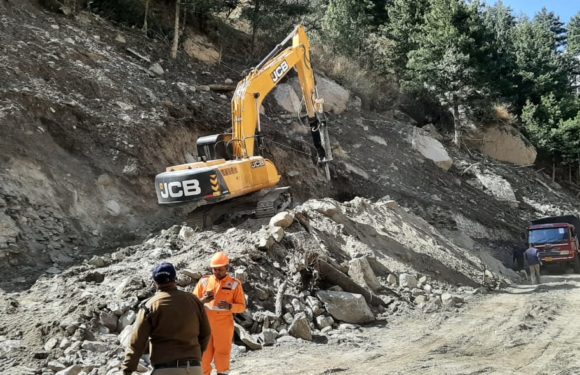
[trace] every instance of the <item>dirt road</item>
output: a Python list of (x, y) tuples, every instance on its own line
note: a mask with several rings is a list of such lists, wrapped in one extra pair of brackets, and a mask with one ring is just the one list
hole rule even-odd
[(580, 313), (580, 275), (551, 275), (543, 277), (543, 284), (539, 286), (521, 285), (510, 288), (500, 293), (488, 295), (472, 301), (459, 313), (425, 315), (425, 320), (410, 319), (380, 327), (372, 327), (357, 335), (361, 343), (355, 347), (332, 346), (308, 343), (300, 346), (293, 344), (289, 347), (276, 347), (250, 353), (236, 361), (232, 375), (257, 374), (418, 374), (580, 374), (580, 331), (578, 320)]

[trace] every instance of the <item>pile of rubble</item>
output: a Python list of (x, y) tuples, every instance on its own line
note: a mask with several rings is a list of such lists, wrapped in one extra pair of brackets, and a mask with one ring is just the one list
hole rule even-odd
[[(141, 244), (120, 249), (110, 254), (94, 257), (57, 275), (45, 275), (28, 291), (4, 295), (0, 307), (4, 315), (0, 320), (0, 368), (18, 373), (71, 375), (84, 374), (113, 374), (118, 369), (140, 304), (154, 293), (149, 271), (162, 260), (174, 263), (178, 270), (178, 284), (186, 290), (192, 290), (200, 277), (208, 272), (207, 263), (216, 250), (225, 250), (232, 260), (231, 272), (242, 281), (247, 296), (248, 310), (236, 317), (236, 354), (270, 345), (318, 343), (358, 345), (357, 328), (365, 324), (383, 324), (393, 316), (432, 312), (442, 309), (454, 309), (464, 304), (471, 295), (484, 291), (484, 282), (509, 282), (510, 271), (503, 269), (504, 275), (491, 273), (484, 260), (450, 242), (421, 219), (408, 213), (391, 201), (372, 202), (356, 197), (353, 201), (341, 204), (332, 200), (312, 200), (268, 220), (249, 220), (236, 228), (214, 227), (212, 231), (198, 232), (186, 225), (173, 226)], [(140, 369), (145, 372), (149, 364), (143, 358)]]

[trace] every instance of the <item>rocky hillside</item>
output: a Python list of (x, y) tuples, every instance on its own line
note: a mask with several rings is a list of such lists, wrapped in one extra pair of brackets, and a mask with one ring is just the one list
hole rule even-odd
[[(200, 233), (184, 224), (192, 207), (166, 208), (157, 206), (152, 178), (167, 166), (194, 160), (196, 137), (224, 131), (229, 125), (230, 93), (212, 90), (212, 84), (229, 85), (242, 78), (243, 65), (226, 53), (220, 63), (210, 64), (181, 53), (175, 61), (167, 58), (168, 45), (145, 37), (140, 31), (115, 25), (89, 12), (71, 16), (47, 12), (31, 1), (0, 1), (0, 259), (6, 266), (0, 276), (0, 371), (4, 373), (43, 374), (113, 374), (139, 303), (151, 294), (150, 268), (164, 259), (177, 264), (182, 288), (192, 288), (214, 250), (225, 249), (234, 259), (232, 271), (245, 282), (250, 311), (238, 317), (237, 352), (272, 344), (304, 345), (308, 342), (335, 344), (354, 342), (353, 324), (383, 324), (400, 316), (420, 316), (441, 310), (454, 311), (475, 295), (517, 280), (517, 275), (503, 266), (511, 264), (511, 250), (523, 244), (525, 223), (532, 217), (579, 211), (579, 201), (539, 171), (513, 163), (528, 164), (536, 154), (517, 134), (493, 128), (477, 136), (483, 141), (458, 150), (431, 124), (420, 129), (412, 118), (395, 108), (383, 113), (366, 112), (359, 98), (319, 71), (320, 92), (326, 101), (335, 160), (331, 167), (331, 182), (314, 165), (308, 130), (296, 116), (297, 95), (295, 78), (280, 86), (266, 102), (262, 123), (269, 157), (279, 166), (284, 183), (292, 187), (297, 206), (271, 221), (250, 219), (234, 227), (226, 223)], [(185, 43), (192, 56), (211, 47), (195, 48), (197, 38)]]
[[(14, 267), (2, 276), (7, 290), (28, 284), (44, 271), (55, 272), (94, 253), (106, 252), (115, 247), (144, 237), (150, 232), (181, 222), (190, 208), (168, 209), (157, 206), (152, 182), (154, 175), (168, 166), (194, 159), (197, 136), (220, 132), (229, 126), (229, 94), (211, 91), (208, 85), (239, 80), (241, 76), (226, 65), (209, 65), (182, 53), (176, 61), (167, 60), (167, 45), (145, 38), (139, 31), (115, 26), (88, 12), (70, 18), (43, 10), (31, 2), (1, 3), (0, 33), (2, 54), (0, 98), (2, 129), (0, 160), (0, 258)], [(284, 100), (273, 101), (288, 88), (282, 86), (267, 104), (262, 126), (269, 145), (268, 150), (299, 202), (311, 197), (332, 197), (341, 201), (360, 196), (376, 199), (387, 195), (472, 248), (486, 247), (500, 259), (507, 260), (512, 246), (520, 241), (525, 221), (534, 216), (577, 207), (576, 201), (533, 170), (495, 163), (474, 153), (467, 154), (450, 150), (415, 127), (412, 119), (396, 110), (381, 114), (362, 111), (359, 98), (329, 80), (321, 79), (330, 114), (330, 125), (336, 160), (333, 166), (333, 180), (327, 184), (322, 173), (313, 166), (307, 130), (288, 110)]]

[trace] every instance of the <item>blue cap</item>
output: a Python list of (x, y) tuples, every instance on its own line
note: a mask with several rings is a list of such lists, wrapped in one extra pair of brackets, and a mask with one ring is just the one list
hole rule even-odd
[(156, 283), (161, 284), (165, 284), (176, 280), (176, 271), (174, 266), (170, 263), (165, 262), (156, 266), (153, 272), (153, 278)]

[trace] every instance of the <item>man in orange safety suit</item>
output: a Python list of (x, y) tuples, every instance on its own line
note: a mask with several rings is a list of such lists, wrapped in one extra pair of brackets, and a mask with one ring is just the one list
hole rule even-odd
[(230, 359), (234, 330), (234, 319), (233, 314), (245, 312), (246, 308), (245, 297), (241, 282), (228, 274), (229, 260), (228, 256), (222, 252), (216, 252), (211, 259), (210, 266), (212, 270), (212, 275), (202, 277), (196, 286), (193, 292), (205, 306), (211, 329), (211, 335), (209, 343), (202, 357), (202, 369), (204, 375), (211, 375), (211, 364), (213, 360), (218, 374), (227, 374), (230, 368)]

